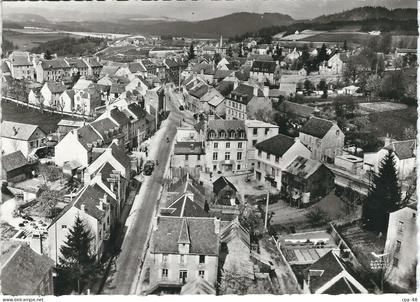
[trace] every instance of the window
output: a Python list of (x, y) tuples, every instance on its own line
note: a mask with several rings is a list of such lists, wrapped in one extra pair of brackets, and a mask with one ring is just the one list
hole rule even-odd
[(237, 170), (241, 170), (241, 165), (239, 163), (237, 166)]
[(273, 168), (271, 168), (271, 175), (274, 176), (275, 176), (276, 172), (277, 171)]
[(214, 172), (217, 168), (217, 166), (215, 165), (213, 165), (213, 170)]
[(242, 160), (242, 152), (237, 152), (237, 160)]
[(227, 149), (230, 148), (230, 143), (228, 142), (227, 141), (226, 146)]
[(214, 148), (217, 149), (218, 147), (218, 143), (216, 141), (214, 144)]
[(337, 137), (340, 133), (340, 130), (337, 130), (336, 133)]
[(395, 257), (393, 259), (393, 265), (394, 267), (398, 267), (399, 261), (399, 259)]
[(62, 225), (62, 229), (66, 229), (68, 227), (66, 225)]
[(185, 270), (180, 270), (179, 273), (179, 279), (180, 283), (185, 284), (187, 279), (187, 271)]
[(253, 128), (253, 135), (257, 135), (258, 133), (258, 128)]
[(204, 278), (205, 272), (204, 270), (199, 270), (199, 277)]
[(185, 256), (184, 255), (180, 255), (180, 262), (181, 264), (185, 263)]
[(188, 154), (185, 155), (185, 160), (188, 160)]
[(205, 255), (199, 255), (199, 263), (201, 264), (205, 263)]
[(253, 140), (252, 143), (253, 148), (257, 143), (257, 140)]
[(222, 131), (219, 133), (220, 137), (221, 138), (225, 138), (226, 136), (226, 132), (224, 131)]
[(261, 165), (261, 163), (259, 161), (257, 164), (257, 168), (260, 169)]
[(265, 128), (265, 135), (268, 135), (269, 132), (269, 128)]
[(396, 242), (396, 246), (395, 251), (397, 253), (399, 253), (401, 248), (401, 241), (397, 240)]
[(99, 239), (102, 239), (102, 232), (103, 231), (99, 230)]
[(241, 149), (242, 147), (242, 142), (238, 142), (238, 148)]
[(267, 160), (268, 159), (270, 159), (270, 154), (268, 152), (266, 155)]
[(198, 162), (199, 161), (201, 157), (200, 153), (197, 157)]
[(262, 151), (260, 150), (258, 150), (258, 157), (261, 157), (262, 155)]
[(162, 269), (162, 278), (167, 278), (168, 276), (168, 269)]
[(213, 160), (218, 160), (218, 154), (219, 153), (215, 152), (213, 154)]
[(397, 227), (398, 232), (402, 233), (403, 231), (403, 227), (404, 223), (401, 221), (399, 221), (398, 224), (398, 229)]
[(230, 160), (230, 152), (225, 152), (225, 160)]
[(275, 158), (275, 162), (278, 163), (279, 163), (279, 156), (276, 156)]
[(166, 254), (162, 254), (162, 262), (167, 262), (168, 258), (168, 255)]

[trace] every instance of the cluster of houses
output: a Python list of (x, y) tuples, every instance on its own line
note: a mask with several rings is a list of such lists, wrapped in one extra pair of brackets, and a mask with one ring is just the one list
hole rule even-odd
[[(416, 140), (398, 141), (388, 139), (379, 151), (359, 157), (345, 147), (345, 135), (336, 122), (315, 116), (314, 111), (304, 112), (307, 119), (295, 138), (279, 133), (279, 127), (266, 119), (273, 110), (273, 101), (298, 93), (298, 84), (306, 79), (314, 81), (341, 78), (350, 53), (327, 49), (328, 58), (314, 75), (303, 70), (286, 69), (303, 54), (294, 48), (283, 49), (283, 61), (273, 59), (271, 46), (248, 43), (254, 49), (244, 57), (228, 57), (222, 38), (217, 45), (200, 44), (194, 48), (196, 58), (187, 61), (182, 54), (170, 49), (156, 49), (151, 58), (142, 58), (129, 63), (105, 62), (93, 57), (44, 59), (42, 55), (14, 52), (2, 62), (2, 83), (10, 83), (10, 78), (28, 82), (28, 104), (83, 117), (82, 121), (63, 117), (54, 133), (48, 133), (39, 126), (9, 121), (2, 121), (2, 180), (11, 187), (33, 177), (43, 150), (53, 147), (53, 163), (68, 178), (77, 179), (81, 184), (76, 193), (69, 193), (65, 206), (48, 223), (43, 234), (35, 236), (21, 230), (17, 236), (28, 238), (29, 245), (11, 244), (2, 255), (2, 267), (14, 275), (13, 264), (23, 257), (33, 259), (25, 270), (32, 271), (38, 276), (24, 275), (32, 281), (21, 281), (29, 287), (22, 290), (10, 284), (2, 285), (2, 293), (52, 294), (52, 268), (60, 262), (60, 249), (77, 216), (86, 222), (92, 232), (94, 254), (102, 255), (113, 231), (122, 218), (123, 209), (127, 201), (131, 179), (136, 172), (138, 163), (126, 154), (136, 149), (157, 130), (158, 116), (165, 106), (165, 94), (163, 83), (171, 82), (178, 86), (174, 94), (180, 105), (179, 110), (190, 110), (197, 118), (195, 124), (178, 126), (169, 166), (173, 181), (167, 190), (167, 199), (154, 218), (149, 250), (145, 265), (148, 277), (143, 286), (143, 294), (175, 293), (184, 294), (235, 294), (236, 282), (246, 284), (247, 294), (262, 288), (273, 294), (279, 293), (273, 282), (276, 269), (270, 258), (251, 241), (251, 233), (239, 223), (239, 205), (245, 202), (227, 176), (249, 174), (263, 187), (276, 191), (293, 206), (302, 207), (316, 202), (337, 187), (350, 187), (360, 194), (366, 195), (370, 184), (372, 171), (377, 173), (381, 161), (390, 149), (394, 154), (399, 177), (402, 182), (415, 173)], [(280, 254), (286, 245), (296, 256), (289, 263), (311, 264), (304, 272), (297, 292), (338, 294), (372, 292), (371, 287), (354, 268), (356, 261), (349, 261), (349, 247), (342, 248), (339, 239), (317, 234), (294, 235), (274, 242)], [(406, 275), (415, 260), (414, 242), (416, 207), (412, 204), (391, 214), (385, 250), (398, 246), (398, 255), (394, 253), (392, 283), (406, 285)], [(210, 176), (212, 191), (207, 191), (200, 179), (202, 172)], [(343, 87), (341, 94), (355, 94), (358, 87)], [(293, 245), (310, 242), (312, 247), (301, 246), (296, 253)], [(318, 49), (312, 49), (309, 55), (318, 56)], [(281, 106), (295, 105), (285, 100)], [(305, 259), (302, 250), (313, 257)], [(220, 61), (215, 61), (215, 54), (220, 54)]]

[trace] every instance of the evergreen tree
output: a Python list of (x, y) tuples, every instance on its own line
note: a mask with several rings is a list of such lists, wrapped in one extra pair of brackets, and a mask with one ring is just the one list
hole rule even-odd
[(323, 44), (318, 54), (317, 60), (320, 64), (321, 63), (328, 60), (327, 49), (326, 51), (326, 46), (327, 45)]
[(209, 205), (207, 200), (205, 200), (204, 209), (204, 211), (208, 213), (210, 209)]
[(243, 45), (241, 42), (239, 46), (238, 55), (239, 57), (243, 57), (244, 56), (243, 51)]
[(226, 55), (229, 57), (233, 57), (233, 51), (231, 46), (229, 46), (226, 52)]
[(195, 58), (194, 46), (192, 42), (190, 45), (190, 46), (188, 54), (188, 59), (190, 60)]
[(389, 213), (396, 211), (399, 207), (401, 200), (401, 192), (397, 172), (395, 165), (395, 160), (393, 152), (390, 149), (381, 162), (378, 173), (373, 175), (373, 180), (363, 207), (363, 220), (367, 228), (373, 231), (386, 233), (389, 219)]
[(58, 278), (61, 284), (66, 284), (79, 293), (81, 293), (83, 288), (89, 281), (93, 280), (99, 272), (99, 266), (96, 261), (96, 256), (92, 251), (92, 247), (91, 245), (94, 239), (90, 231), (86, 227), (81, 218), (78, 215), (75, 220), (75, 224), (73, 228), (68, 231), (67, 240), (60, 249), (62, 255), (59, 259), (58, 272)]
[(51, 60), (52, 58), (52, 56), (49, 50), (48, 49), (45, 51), (44, 58), (47, 60)]
[(347, 45), (347, 40), (344, 40), (344, 43), (343, 48), (346, 52), (348, 48)]

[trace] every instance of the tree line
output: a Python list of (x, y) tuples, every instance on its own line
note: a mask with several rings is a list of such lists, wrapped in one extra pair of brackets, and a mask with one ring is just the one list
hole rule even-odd
[(31, 49), (30, 52), (37, 53), (54, 53), (60, 56), (80, 56), (91, 55), (95, 53), (108, 45), (105, 39), (90, 37), (77, 38), (67, 37), (64, 38), (55, 40), (48, 41), (37, 46)]

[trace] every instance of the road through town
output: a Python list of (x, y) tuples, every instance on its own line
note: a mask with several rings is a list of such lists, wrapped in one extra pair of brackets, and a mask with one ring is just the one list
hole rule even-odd
[[(172, 144), (176, 133), (176, 129), (183, 117), (183, 116), (177, 107), (170, 100), (167, 104), (168, 108), (171, 112), (169, 116), (155, 135), (149, 148), (149, 158), (158, 160), (159, 164), (154, 170), (151, 176), (145, 176), (145, 180), (142, 185), (134, 201), (129, 215), (125, 223), (126, 230), (120, 252), (115, 261), (115, 265), (114, 272), (109, 275), (102, 293), (118, 295), (135, 294), (136, 289), (144, 254), (146, 250), (151, 223), (164, 182), (165, 168), (169, 160)], [(168, 136), (170, 142), (165, 141)]]

